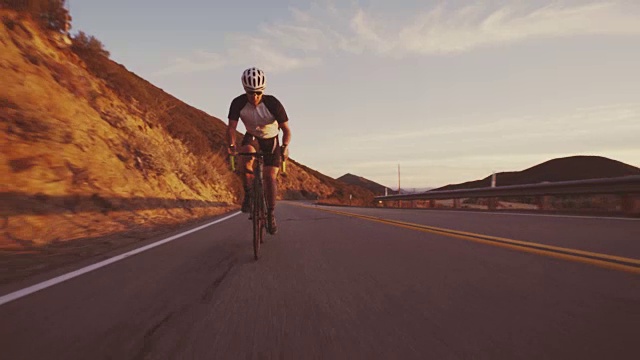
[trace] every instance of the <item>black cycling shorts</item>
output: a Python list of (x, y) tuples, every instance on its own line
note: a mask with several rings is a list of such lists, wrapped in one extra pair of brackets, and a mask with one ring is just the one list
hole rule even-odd
[(265, 166), (269, 166), (280, 167), (282, 163), (282, 158), (280, 150), (279, 141), (278, 136), (268, 139), (264, 139), (258, 138), (246, 132), (242, 141), (242, 146), (251, 145), (255, 146), (256, 145), (251, 143), (255, 140), (257, 140), (258, 150), (267, 153), (264, 158), (264, 162)]

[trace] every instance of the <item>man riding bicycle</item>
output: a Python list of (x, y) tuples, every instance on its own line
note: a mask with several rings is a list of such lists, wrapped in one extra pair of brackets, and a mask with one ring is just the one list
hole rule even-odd
[[(256, 148), (252, 145), (254, 141), (262, 152), (267, 153), (264, 159), (265, 196), (267, 204), (267, 231), (271, 234), (276, 234), (277, 228), (274, 213), (277, 191), (277, 175), (283, 160), (288, 159), (288, 148), (291, 138), (291, 133), (288, 123), (288, 117), (284, 108), (280, 101), (273, 96), (264, 94), (266, 86), (265, 72), (255, 67), (244, 70), (241, 78), (245, 93), (235, 98), (231, 103), (228, 118), (227, 140), (230, 154), (236, 154), (235, 134), (239, 119), (243, 122), (246, 132), (242, 141), (240, 152), (256, 152)], [(243, 169), (244, 173), (242, 177), (245, 195), (242, 205), (242, 212), (250, 212), (253, 177), (253, 157), (245, 156)], [(280, 147), (278, 138), (279, 130), (283, 132), (282, 140), (283, 144)]]

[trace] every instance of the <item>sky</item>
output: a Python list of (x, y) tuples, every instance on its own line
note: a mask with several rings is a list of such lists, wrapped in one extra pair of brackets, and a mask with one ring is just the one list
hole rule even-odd
[(240, 77), (245, 68), (256, 66), (266, 71), (267, 93), (276, 96), (287, 110), (292, 131), (291, 158), (334, 178), (351, 173), (397, 189), (399, 165), (402, 189), (436, 187), (483, 178), (494, 172), (523, 170), (553, 158), (576, 155), (599, 155), (640, 167), (640, 2), (635, 0), (579, 1), (545, 0), (487, 1), (337, 0), (296, 1), (124, 0), (69, 0), (73, 33), (80, 30), (101, 40), (113, 60), (181, 100), (226, 122), (231, 100), (243, 92)]

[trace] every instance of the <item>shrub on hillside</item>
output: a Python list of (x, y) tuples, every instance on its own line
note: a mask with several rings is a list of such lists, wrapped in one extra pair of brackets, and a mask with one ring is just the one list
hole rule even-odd
[(73, 49), (76, 50), (86, 51), (91, 53), (97, 55), (103, 56), (109, 58), (110, 54), (104, 47), (101, 41), (94, 37), (95, 36), (85, 34), (83, 31), (79, 31), (77, 35), (73, 39)]
[(69, 31), (71, 18), (66, 8), (65, 9), (66, 0), (0, 0), (0, 4), (4, 7), (16, 10), (20, 12), (27, 13), (42, 26), (51, 30), (68, 32)]

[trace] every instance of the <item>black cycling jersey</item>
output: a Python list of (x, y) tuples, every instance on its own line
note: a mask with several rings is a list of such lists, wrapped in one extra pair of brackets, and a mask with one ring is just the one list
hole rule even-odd
[(228, 119), (232, 121), (237, 121), (241, 119), (248, 133), (260, 139), (267, 139), (277, 137), (279, 130), (278, 123), (283, 123), (288, 121), (288, 117), (284, 108), (278, 99), (271, 95), (263, 95), (260, 103), (256, 107), (250, 102), (246, 94), (242, 94), (234, 99), (230, 106)]

